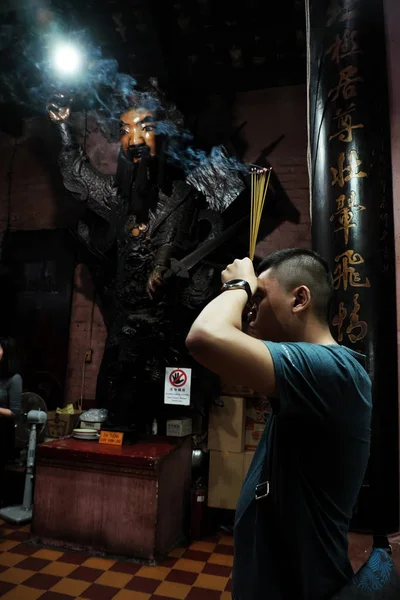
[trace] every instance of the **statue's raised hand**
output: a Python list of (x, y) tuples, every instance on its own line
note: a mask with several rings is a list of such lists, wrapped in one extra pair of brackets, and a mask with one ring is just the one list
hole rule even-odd
[(71, 105), (74, 99), (69, 96), (63, 94), (59, 94), (54, 96), (48, 101), (46, 106), (47, 110), (49, 116), (52, 121), (58, 123), (62, 123), (68, 120), (70, 116), (71, 112)]

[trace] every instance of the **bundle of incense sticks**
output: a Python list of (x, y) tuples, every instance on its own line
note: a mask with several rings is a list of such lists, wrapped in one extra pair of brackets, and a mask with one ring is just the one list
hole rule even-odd
[(268, 188), (272, 169), (268, 168), (252, 167), (250, 172), (251, 176), (251, 207), (250, 230), (250, 237), (249, 256), (252, 261), (254, 258), (259, 228), (263, 209)]

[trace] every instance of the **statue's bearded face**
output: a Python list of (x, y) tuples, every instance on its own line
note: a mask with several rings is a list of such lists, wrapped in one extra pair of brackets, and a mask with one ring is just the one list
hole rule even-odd
[(127, 156), (135, 163), (139, 162), (144, 155), (156, 156), (157, 152), (156, 136), (155, 131), (155, 117), (153, 113), (146, 109), (137, 108), (139, 109), (130, 109), (121, 115), (120, 124), (120, 139), (122, 148)]

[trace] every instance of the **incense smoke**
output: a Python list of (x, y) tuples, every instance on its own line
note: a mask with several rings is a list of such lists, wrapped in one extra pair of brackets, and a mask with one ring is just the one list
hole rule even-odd
[[(59, 93), (74, 97), (73, 110), (94, 116), (99, 124), (101, 132), (108, 141), (118, 141), (119, 119), (122, 112), (134, 105), (147, 108), (157, 115), (156, 132), (168, 138), (166, 149), (167, 160), (177, 165), (187, 173), (210, 160), (210, 156), (195, 147), (193, 137), (184, 127), (183, 117), (174, 105), (168, 103), (154, 81), (150, 81), (146, 89), (139, 89), (135, 78), (128, 74), (119, 72), (117, 60), (103, 57), (100, 48), (94, 44), (88, 32), (74, 15), (73, 7), (63, 1), (61, 9), (54, 3), (48, 8), (32, 7), (24, 11), (24, 17), (17, 22), (6, 23), (0, 30), (0, 60), (11, 67), (0, 75), (0, 102), (11, 102), (22, 107), (30, 114), (44, 114), (48, 100)], [(52, 52), (61, 39), (82, 51), (82, 71), (67, 76), (57, 72), (52, 61)], [(214, 151), (210, 154), (213, 161), (221, 162), (220, 168), (244, 171), (245, 167), (235, 159), (226, 157), (223, 153)]]

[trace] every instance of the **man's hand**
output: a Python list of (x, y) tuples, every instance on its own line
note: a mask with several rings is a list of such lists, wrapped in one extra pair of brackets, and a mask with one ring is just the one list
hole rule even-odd
[(162, 285), (163, 281), (163, 277), (168, 269), (166, 267), (157, 265), (153, 270), (150, 275), (147, 284), (147, 293), (151, 299), (158, 288)]
[(236, 279), (241, 279), (246, 281), (249, 283), (253, 296), (256, 291), (258, 286), (257, 282), (257, 278), (255, 274), (253, 265), (252, 261), (248, 257), (243, 259), (236, 259), (232, 264), (228, 265), (221, 275), (222, 283), (225, 283), (231, 280)]

